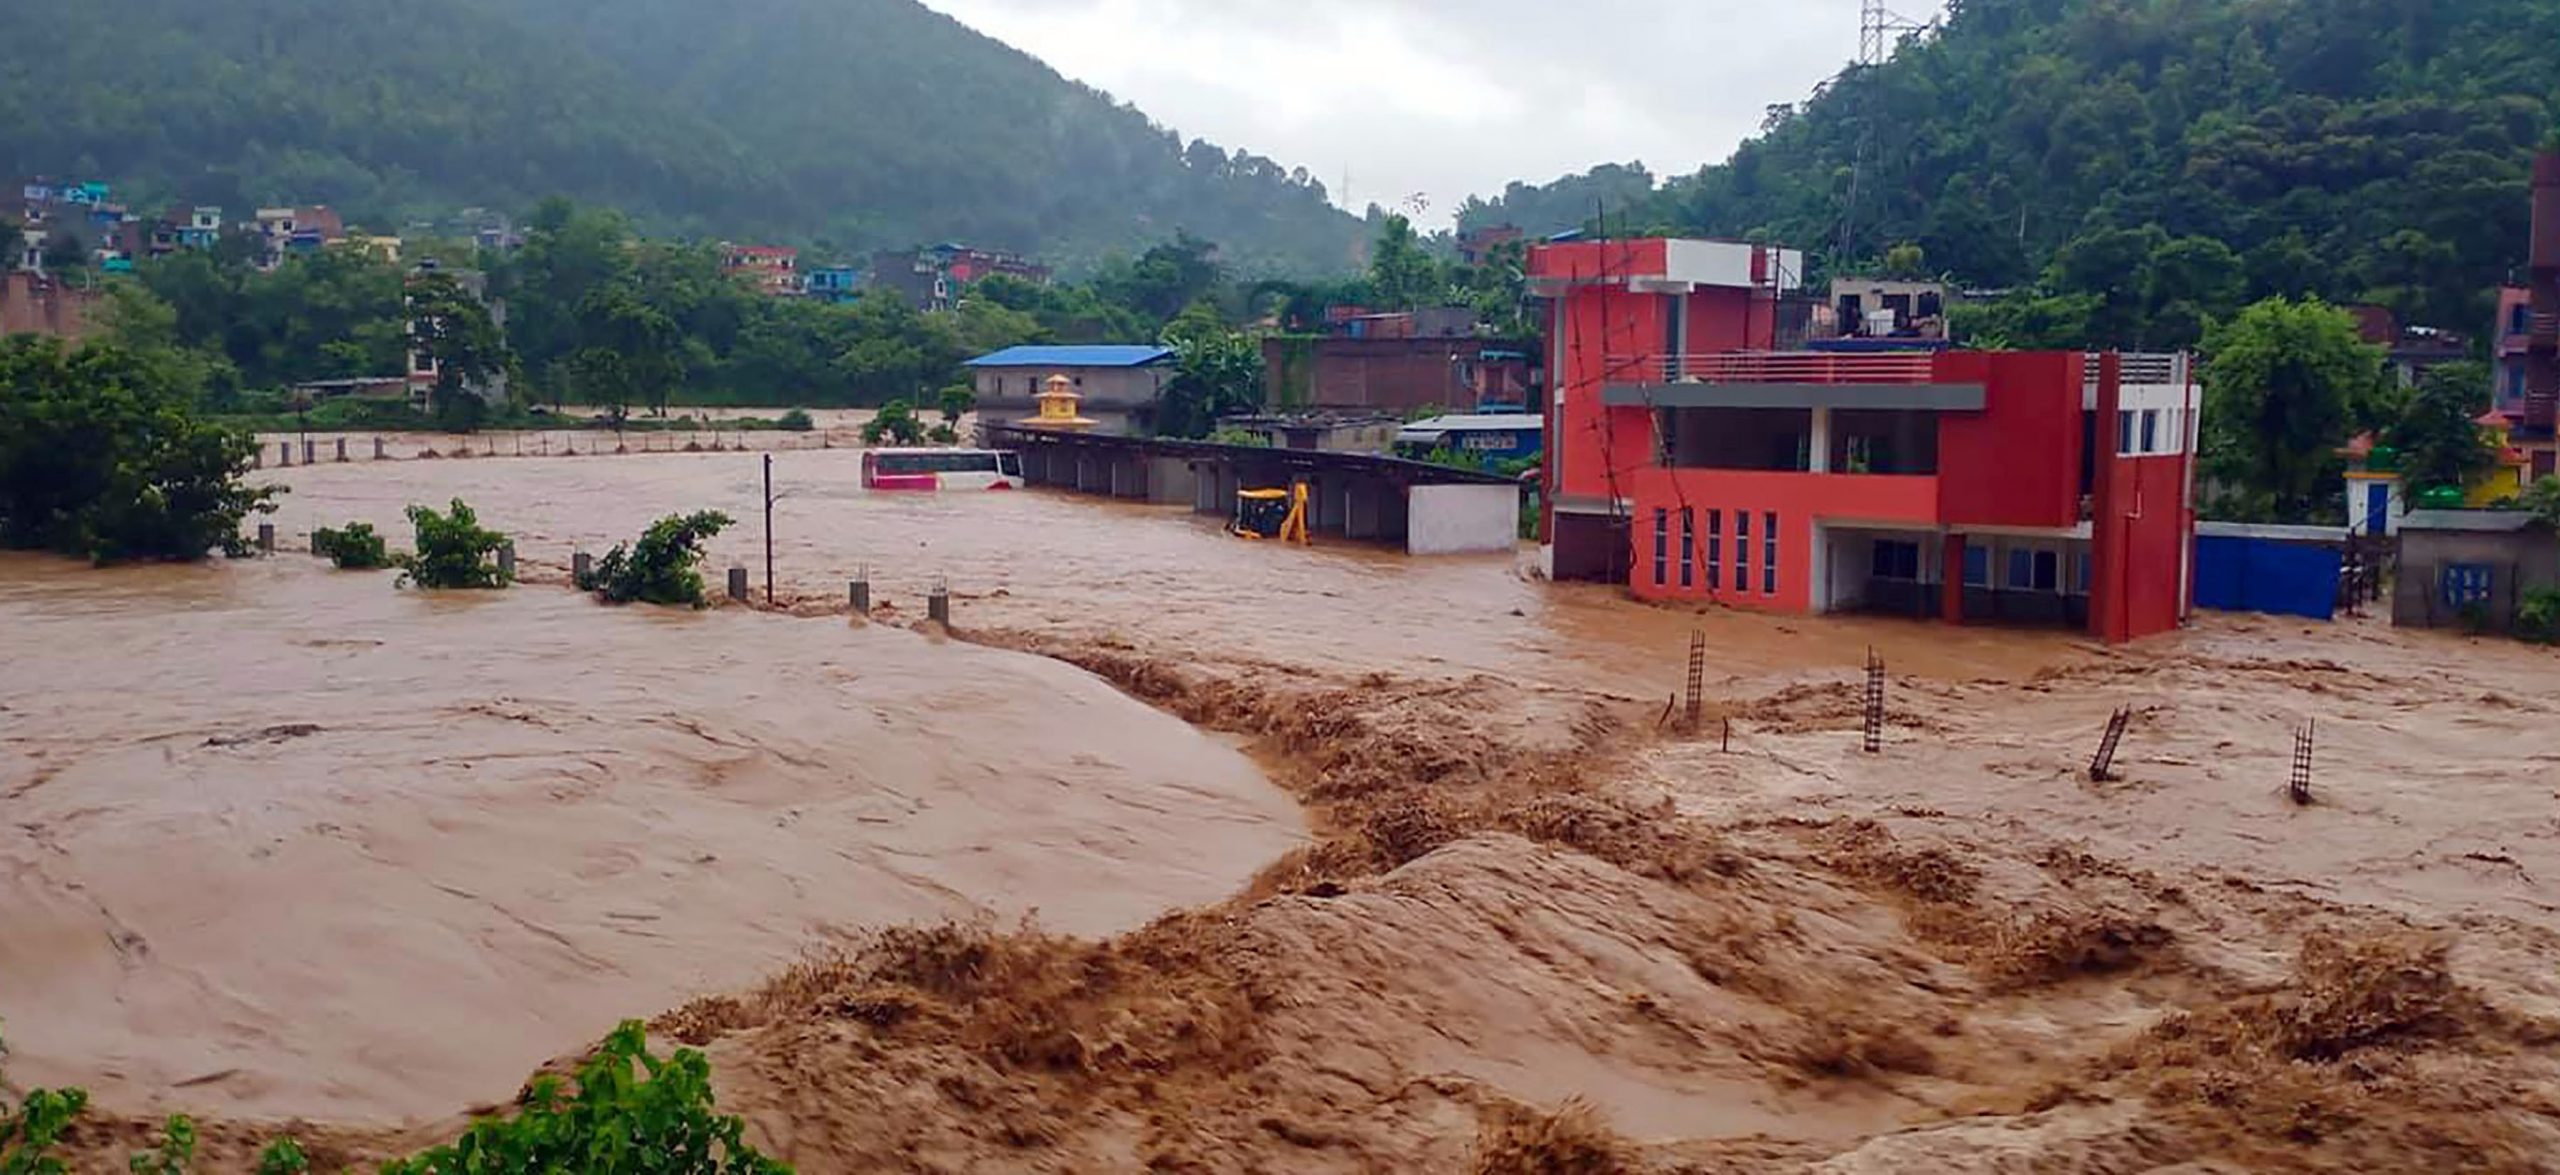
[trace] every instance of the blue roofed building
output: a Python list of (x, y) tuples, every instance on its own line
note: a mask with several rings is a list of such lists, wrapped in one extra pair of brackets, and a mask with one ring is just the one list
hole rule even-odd
[(980, 420), (1000, 423), (1033, 415), (1037, 407), (1036, 396), (1049, 376), (1066, 376), (1081, 395), (1082, 414), (1100, 422), (1093, 431), (1116, 433), (1145, 432), (1151, 427), (1157, 396), (1173, 373), (1173, 351), (1156, 345), (1026, 346), (1003, 349), (969, 361)]

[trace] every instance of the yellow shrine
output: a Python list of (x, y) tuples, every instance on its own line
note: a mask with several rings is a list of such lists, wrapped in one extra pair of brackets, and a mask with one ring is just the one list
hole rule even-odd
[(1043, 390), (1034, 397), (1038, 403), (1037, 414), (1021, 422), (1028, 426), (1076, 431), (1092, 428), (1101, 422), (1080, 415), (1081, 393), (1074, 389), (1073, 380), (1062, 374), (1053, 374), (1044, 381)]

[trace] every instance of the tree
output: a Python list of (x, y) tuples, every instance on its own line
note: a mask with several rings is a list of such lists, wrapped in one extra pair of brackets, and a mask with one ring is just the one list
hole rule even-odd
[(240, 526), (249, 513), (270, 511), (278, 488), (250, 488), (242, 482), (255, 454), (255, 439), (198, 418), (189, 397), (162, 368), (116, 345), (98, 342), (72, 351), (56, 340), (20, 335), (0, 343), (0, 547), (53, 550), (106, 563), (141, 560), (198, 560), (214, 549), (245, 555)]
[(1261, 406), (1264, 371), (1259, 347), (1246, 335), (1227, 328), (1210, 305), (1200, 302), (1168, 324), (1163, 342), (1175, 351), (1175, 373), (1160, 392), (1153, 426), (1158, 435), (1193, 438), (1209, 436), (1221, 417), (1254, 411)]
[(472, 389), (507, 370), (510, 354), (484, 303), (450, 274), (434, 271), (417, 277), (410, 285), (408, 311), (412, 328), (411, 346), (434, 363), (436, 374), (430, 401), (437, 416), (449, 425), (475, 427), (485, 405)]
[(496, 552), (508, 542), (503, 534), (480, 527), (474, 511), (461, 498), (452, 499), (448, 512), (440, 513), (428, 506), (412, 505), (405, 511), (415, 531), (414, 551), (398, 560), (403, 572), (395, 586), (416, 586), (427, 589), (494, 589), (506, 587), (511, 577), (495, 563)]
[(688, 515), (667, 516), (650, 525), (635, 545), (618, 544), (577, 581), (577, 586), (610, 603), (644, 602), (672, 606), (704, 607), (704, 584), (698, 570), (704, 543), (734, 523), (729, 516), (713, 510)]
[(2342, 465), (2337, 451), (2357, 428), (2377, 425), (2387, 412), (2389, 395), (2381, 348), (2362, 342), (2353, 315), (2315, 299), (2298, 302), (2279, 298), (2256, 303), (2210, 329), (2206, 338), (2204, 467), (2233, 497), (2223, 507), (2243, 520), (2309, 521), (2335, 513), (2334, 479)]
[(2385, 440), (2399, 452), (2404, 481), (2411, 490), (2444, 487), (2460, 489), (2495, 465), (2496, 453), (2485, 430), (2474, 421), (2488, 408), (2491, 377), (2487, 365), (2474, 360), (2441, 365), (2427, 371), (2401, 416), (2386, 433)]
[(582, 391), (607, 393), (611, 399), (590, 401), (614, 404), (617, 420), (630, 404), (644, 403), (662, 417), (670, 395), (683, 376), (683, 340), (674, 322), (664, 313), (643, 301), (628, 283), (618, 281), (590, 289), (579, 301), (577, 319), (580, 348), (573, 357), (573, 367), (582, 372)]
[(862, 426), (861, 435), (866, 446), (880, 446), (884, 441), (897, 446), (912, 446), (922, 443), (925, 437), (924, 428), (915, 416), (912, 406), (902, 399), (892, 399), (881, 407), (872, 419)]
[(1369, 275), (1370, 284), (1383, 310), (1410, 310), (1440, 303), (1448, 285), (1436, 260), (1425, 251), (1408, 218), (1391, 213), (1384, 218), (1372, 247)]
[(1917, 243), (1905, 242), (1887, 249), (1883, 259), (1884, 276), (1897, 279), (1910, 280), (1928, 277), (1925, 249)]
[(943, 388), (937, 395), (938, 408), (946, 423), (956, 426), (960, 419), (974, 407), (975, 401), (974, 391), (968, 384), (954, 384)]

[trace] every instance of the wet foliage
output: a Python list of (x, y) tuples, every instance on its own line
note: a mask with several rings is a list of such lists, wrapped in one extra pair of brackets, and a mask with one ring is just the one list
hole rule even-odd
[(390, 566), (391, 560), (384, 541), (368, 522), (349, 522), (344, 528), (320, 528), (313, 531), (312, 546), (313, 554), (331, 559), (338, 568), (348, 570), (369, 570)]
[(416, 530), (415, 553), (402, 557), (400, 585), (432, 589), (493, 589), (506, 587), (511, 577), (496, 565), (496, 553), (507, 542), (504, 535), (479, 527), (475, 512), (462, 500), (456, 497), (445, 514), (424, 506), (411, 505), (406, 512)]
[(734, 519), (717, 511), (703, 511), (688, 515), (672, 515), (655, 521), (634, 545), (617, 545), (586, 574), (576, 579), (577, 586), (610, 603), (642, 602), (662, 605), (700, 607), (706, 604), (705, 586), (698, 569), (703, 543), (733, 523)]
[(106, 344), (69, 348), (54, 340), (21, 335), (0, 345), (0, 547), (52, 550), (104, 563), (199, 560), (214, 550), (246, 554), (239, 526), (251, 512), (264, 512), (278, 488), (251, 488), (240, 480), (252, 464), (253, 439), (200, 418), (167, 369), (136, 352)]
[(790, 1171), (744, 1142), (740, 1118), (715, 1114), (707, 1060), (698, 1050), (680, 1049), (664, 1060), (647, 1051), (643, 1024), (626, 1020), (576, 1072), (574, 1093), (564, 1094), (558, 1077), (537, 1077), (516, 1116), (479, 1120), (458, 1141), (382, 1167), (383, 1175), (463, 1175), (572, 1170), (598, 1175), (765, 1175)]

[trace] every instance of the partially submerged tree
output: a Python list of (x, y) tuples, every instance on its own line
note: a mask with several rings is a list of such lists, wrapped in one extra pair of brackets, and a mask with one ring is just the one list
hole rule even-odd
[(397, 585), (430, 589), (493, 589), (506, 587), (512, 578), (496, 564), (496, 553), (507, 543), (504, 535), (479, 527), (475, 513), (461, 498), (451, 500), (449, 511), (442, 514), (429, 507), (414, 504), (406, 510), (416, 533), (415, 552), (399, 560), (403, 571)]
[(56, 550), (103, 563), (143, 560), (196, 560), (213, 550), (246, 554), (239, 527), (250, 513), (272, 511), (271, 499), (282, 489), (244, 485), (256, 447), (252, 437), (202, 420), (165, 366), (116, 346), (98, 343), (73, 350), (55, 340), (23, 336), (0, 342), (0, 547)]
[(734, 522), (731, 517), (713, 510), (663, 518), (653, 523), (633, 546), (617, 545), (577, 581), (577, 586), (611, 603), (641, 602), (673, 606), (703, 607), (706, 601), (704, 583), (698, 571), (704, 543)]

